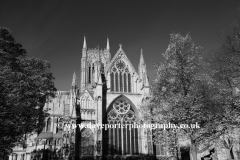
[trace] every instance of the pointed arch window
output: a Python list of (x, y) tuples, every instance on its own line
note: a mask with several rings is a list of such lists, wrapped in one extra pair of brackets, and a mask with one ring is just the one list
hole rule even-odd
[(111, 70), (110, 77), (111, 83), (110, 81), (111, 87), (111, 92), (131, 92), (131, 74), (130, 74), (128, 66), (126, 65), (124, 61), (120, 59), (114, 64)]
[(85, 97), (82, 97), (81, 102), (81, 108), (85, 108), (85, 102), (86, 104), (85, 100)]
[(91, 109), (92, 107), (92, 102), (90, 98), (89, 101), (88, 105), (89, 103), (88, 108)]
[(125, 72), (124, 75), (124, 92), (127, 92), (127, 77)]
[(111, 91), (114, 91), (114, 75), (113, 71), (110, 75), (111, 79)]
[(131, 75), (132, 74), (128, 73), (128, 92), (131, 92)]
[(85, 107), (87, 110), (88, 104), (88, 98), (86, 98), (85, 103)]
[(80, 145), (81, 143), (80, 154), (83, 155), (93, 155), (94, 151), (94, 145), (93, 132), (90, 130), (92, 129), (86, 128), (81, 132)]
[(120, 92), (123, 92), (123, 81), (122, 72), (120, 70), (119, 74), (120, 82)]
[(83, 108), (83, 104), (84, 104), (83, 98), (81, 98), (81, 106), (79, 107)]
[(89, 98), (87, 98), (86, 103), (86, 108), (89, 109)]
[(88, 63), (88, 68), (89, 66), (88, 71), (88, 83), (91, 83), (91, 65), (92, 64)]
[[(109, 154), (114, 155), (118, 154), (119, 155), (136, 155), (139, 153), (138, 144), (138, 128), (130, 128), (130, 124), (133, 125), (136, 123), (136, 114), (128, 101), (122, 98), (118, 98), (112, 105), (112, 109), (108, 112), (107, 116), (108, 124), (114, 124), (117, 126), (115, 127), (111, 127), (111, 129), (108, 129), (108, 142)], [(125, 127), (119, 127), (121, 126), (116, 124), (121, 124), (127, 126)]]
[(114, 91), (118, 92), (119, 90), (118, 86), (119, 88), (118, 79), (118, 73), (115, 73), (115, 82), (116, 90)]

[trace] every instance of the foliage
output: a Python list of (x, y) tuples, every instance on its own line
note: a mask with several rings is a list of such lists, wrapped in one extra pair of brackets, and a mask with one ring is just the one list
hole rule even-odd
[(52, 98), (54, 97), (56, 89), (53, 82), (54, 78), (50, 70), (50, 64), (46, 61), (40, 59), (34, 58), (27, 58), (26, 50), (22, 48), (22, 45), (16, 42), (8, 29), (4, 28), (0, 28), (0, 99), (0, 126), (1, 130), (0, 135), (0, 151), (7, 151), (16, 144), (14, 143), (25, 139), (27, 134), (35, 131), (40, 133), (47, 112), (43, 110), (44, 104)]
[(226, 112), (225, 116), (224, 114), (222, 125), (229, 126), (227, 127), (231, 129), (239, 126), (240, 107), (239, 106), (240, 102), (239, 99), (240, 77), (240, 10), (236, 20), (234, 20), (232, 24), (222, 33), (221, 40), (221, 45), (218, 50), (212, 53), (208, 61), (209, 61), (211, 65), (211, 69), (215, 70), (214, 78), (217, 80), (221, 87), (220, 89), (222, 98), (225, 99), (224, 103)]
[[(224, 107), (225, 113), (222, 117), (221, 122), (221, 128), (226, 128), (226, 132), (222, 141), (223, 145), (226, 150), (230, 150), (235, 144), (233, 140), (236, 138), (236, 135), (230, 133), (238, 128), (239, 128), (240, 116), (240, 99), (239, 95), (240, 83), (240, 11), (239, 9), (236, 19), (231, 23), (229, 27), (222, 32), (221, 36), (221, 40), (220, 47), (216, 51), (212, 52), (208, 58), (208, 62), (210, 63), (210, 68), (216, 72), (213, 77), (219, 85), (220, 92), (219, 96), (221, 96)], [(231, 158), (230, 153), (228, 155), (229, 160)], [(235, 158), (238, 159), (237, 155), (235, 155)]]
[[(143, 115), (145, 119), (154, 123), (163, 123), (168, 124), (169, 122), (177, 124), (187, 124), (190, 128), (178, 129), (155, 129), (154, 136), (155, 143), (162, 143), (169, 147), (166, 149), (176, 155), (180, 145), (178, 141), (186, 137), (190, 138), (191, 159), (196, 159), (196, 153), (201, 153), (214, 143), (221, 143), (220, 145), (227, 149), (231, 149), (234, 145), (233, 140), (235, 137), (229, 133), (235, 130), (235, 128), (239, 128), (240, 116), (239, 98), (240, 92), (240, 12), (229, 28), (223, 32), (221, 42), (219, 49), (207, 56), (204, 62), (202, 58), (203, 53), (201, 47), (196, 47), (188, 33), (185, 37), (179, 34), (171, 34), (170, 43), (165, 53), (163, 54), (164, 62), (156, 66), (157, 73), (151, 88), (152, 95), (150, 100), (145, 102), (142, 106)], [(192, 129), (190, 125), (197, 122), (201, 125), (199, 129)]]
[[(183, 124), (187, 124), (190, 128), (172, 129), (168, 129), (165, 131), (162, 129), (155, 130), (155, 139), (156, 143), (163, 142), (169, 147), (168, 149), (174, 154), (176, 154), (179, 146), (179, 140), (187, 136), (191, 141), (191, 152), (194, 160), (196, 158), (197, 146), (201, 143), (207, 143), (221, 134), (225, 131), (218, 127), (221, 121), (222, 115), (224, 111), (223, 101), (219, 95), (219, 84), (211, 76), (215, 73), (208, 69), (208, 64), (202, 61), (202, 48), (195, 46), (189, 34), (185, 36), (178, 34), (171, 34), (170, 43), (166, 51), (163, 55), (165, 59), (160, 65), (156, 65), (157, 74), (151, 87), (152, 96), (148, 104), (143, 109), (145, 112), (145, 118), (150, 120), (155, 123), (166, 124), (170, 122), (178, 125)], [(197, 121), (200, 125), (200, 128), (191, 128), (191, 124), (196, 124)], [(156, 139), (159, 135), (164, 135), (160, 138)]]

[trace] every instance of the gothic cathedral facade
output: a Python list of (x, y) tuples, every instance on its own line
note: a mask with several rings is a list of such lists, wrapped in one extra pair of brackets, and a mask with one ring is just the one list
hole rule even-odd
[[(29, 136), (25, 147), (19, 145), (14, 148), (9, 160), (51, 159), (55, 157), (65, 159), (75, 155), (81, 158), (117, 158), (136, 157), (137, 159), (142, 156), (151, 156), (155, 155), (163, 157), (168, 156), (161, 146), (153, 146), (151, 130), (143, 128), (133, 128), (128, 124), (143, 124), (144, 122), (140, 111), (140, 107), (145, 100), (149, 98), (149, 85), (146, 66), (141, 49), (140, 54), (140, 61), (138, 67), (138, 71), (136, 71), (125, 53), (121, 44), (116, 54), (112, 57), (110, 50), (109, 40), (107, 38), (107, 43), (106, 48), (102, 50), (97, 48), (93, 49), (87, 49), (87, 44), (84, 36), (81, 63), (81, 70), (79, 90), (77, 84), (77, 79), (74, 72), (71, 91), (58, 91), (56, 96), (51, 103), (47, 103), (45, 107), (50, 115), (46, 120), (46, 124), (41, 133)], [(108, 128), (104, 128), (115, 124), (121, 124), (127, 127), (119, 127), (119, 125), (115, 125), (117, 127)], [(70, 127), (66, 127), (66, 124), (70, 124)], [(87, 127), (91, 125), (95, 127)]]

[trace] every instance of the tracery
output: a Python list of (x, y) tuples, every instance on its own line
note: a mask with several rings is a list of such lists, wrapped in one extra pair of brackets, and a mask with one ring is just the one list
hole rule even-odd
[(93, 132), (90, 130), (92, 129), (86, 128), (81, 132), (81, 146), (80, 151), (81, 155), (93, 155), (94, 149), (94, 145)]
[(111, 81), (111, 91), (114, 92), (131, 92), (131, 75), (128, 67), (123, 60), (119, 59), (120, 60), (116, 61), (111, 69), (110, 77)]
[[(109, 111), (107, 116), (108, 124), (114, 125), (115, 123), (116, 127), (117, 128), (113, 127), (108, 129), (108, 134), (109, 140), (108, 145), (109, 143), (109, 154), (113, 154), (128, 155), (138, 154), (138, 128), (130, 127), (130, 124), (133, 125), (136, 123), (136, 116), (130, 104), (125, 100), (121, 98), (120, 98), (113, 103), (113, 107), (111, 111)], [(121, 124), (123, 126), (121, 126), (117, 124)]]

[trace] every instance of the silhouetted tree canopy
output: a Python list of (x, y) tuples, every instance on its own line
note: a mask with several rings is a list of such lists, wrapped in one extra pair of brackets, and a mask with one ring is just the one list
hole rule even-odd
[(44, 124), (44, 119), (47, 114), (43, 109), (45, 103), (55, 96), (56, 89), (53, 82), (54, 78), (50, 70), (50, 66), (49, 62), (36, 58), (28, 58), (26, 50), (22, 48), (22, 45), (16, 42), (8, 29), (0, 27), (0, 152), (9, 151), (15, 144), (17, 142), (25, 139), (28, 133), (36, 132), (40, 132)]

